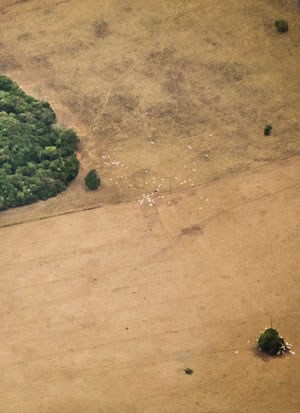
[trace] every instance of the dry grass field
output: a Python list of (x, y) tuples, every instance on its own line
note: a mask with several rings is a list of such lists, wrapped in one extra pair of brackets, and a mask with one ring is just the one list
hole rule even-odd
[[(247, 173), (203, 186), (188, 193), (169, 196), (154, 208), (131, 203), (105, 207), (18, 225), (1, 229), (1, 348), (1, 388), (0, 411), (7, 413), (157, 413), (256, 413), (262, 411), (270, 413), (296, 413), (300, 412), (299, 377), (300, 366), (299, 357), (300, 336), (299, 319), (300, 181), (300, 159), (266, 167), (263, 172)], [(274, 359), (263, 359), (256, 349), (258, 332), (270, 324), (271, 316), (276, 327), (294, 346), (296, 354)], [(194, 374), (188, 377), (183, 370), (188, 367), (194, 370)]]
[[(0, 292), (1, 338), (0, 344), (1, 384), (0, 413), (201, 413), (300, 413), (300, 329), (299, 325), (300, 305), (300, 143), (299, 118), (300, 96), (300, 9), (293, 0), (255, 0), (249, 3), (241, 0), (121, 0), (0, 0), (0, 72), (13, 78), (27, 93), (51, 103), (61, 124), (76, 129), (81, 139), (80, 149), (81, 169), (77, 178), (64, 193), (53, 199), (0, 213), (0, 240), (2, 248), (0, 267), (1, 288)], [(294, 344), (296, 354), (277, 358), (264, 358), (256, 349), (256, 337), (272, 318), (275, 327)], [(101, 190), (88, 193), (84, 187), (84, 175), (95, 167), (103, 180)], [(275, 32), (273, 25), (277, 18), (288, 19), (290, 30), (284, 36)], [(273, 124), (272, 135), (265, 137), (262, 132), (266, 123)], [(137, 202), (150, 193), (152, 205)], [(183, 370), (189, 366), (195, 373), (189, 377)]]
[[(1, 0), (0, 17), (0, 71), (11, 76), (30, 94), (50, 101), (61, 123), (76, 129), (81, 138), (81, 171), (77, 180), (65, 193), (54, 199), (31, 206), (0, 214), (0, 224), (18, 222), (106, 204), (140, 199), (143, 193), (153, 192), (160, 182), (162, 192), (181, 191), (239, 172), (260, 167), (272, 161), (300, 154), (298, 111), (300, 104), (299, 68), (300, 64), (300, 41), (299, 10), (293, 1), (257, 0), (251, 2), (206, 0), (151, 0), (100, 0), (47, 0), (9, 1)], [(97, 168), (102, 179), (103, 189), (96, 194), (85, 192), (83, 178), (90, 168)], [(276, 34), (273, 25), (276, 18), (288, 18), (291, 30), (285, 35)], [(263, 129), (267, 122), (274, 126), (272, 135), (264, 138)]]

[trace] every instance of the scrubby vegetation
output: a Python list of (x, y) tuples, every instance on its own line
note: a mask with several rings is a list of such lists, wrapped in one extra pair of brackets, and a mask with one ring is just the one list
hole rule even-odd
[(279, 355), (283, 353), (286, 349), (285, 343), (283, 338), (279, 336), (279, 334), (276, 329), (271, 328), (267, 328), (260, 336), (258, 342), (259, 349), (271, 355)]
[(287, 32), (288, 30), (288, 22), (285, 20), (279, 20), (275, 21), (275, 28), (276, 28), (278, 32), (283, 33)]
[(268, 125), (265, 126), (264, 130), (264, 134), (265, 136), (269, 136), (272, 130), (272, 126), (268, 124)]
[(67, 186), (77, 174), (79, 166), (79, 162), (76, 157), (75, 152), (79, 140), (74, 130), (60, 128), (55, 122), (57, 117), (48, 102), (39, 101), (25, 94), (12, 80), (5, 76), (0, 76), (0, 210), (32, 203), (41, 199), (45, 200), (65, 190)]
[(96, 171), (97, 170), (91, 170), (87, 175), (85, 178), (85, 183), (88, 189), (93, 190), (97, 190), (100, 185), (100, 179)]

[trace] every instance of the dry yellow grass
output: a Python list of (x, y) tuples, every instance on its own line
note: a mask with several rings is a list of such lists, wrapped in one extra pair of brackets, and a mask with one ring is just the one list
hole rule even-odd
[[(167, 197), (155, 208), (141, 207), (136, 203), (106, 207), (4, 228), (0, 232), (2, 249), (0, 269), (1, 278), (0, 309), (2, 322), (0, 355), (1, 365), (1, 388), (0, 411), (7, 413), (97, 413), (101, 412), (152, 413), (212, 412), (217, 413), (256, 413), (263, 410), (269, 413), (296, 413), (300, 411), (299, 382), (299, 263), (300, 159), (266, 167), (263, 171), (246, 173), (201, 187), (189, 193)], [(276, 359), (262, 359), (256, 350), (256, 340), (260, 330), (269, 325), (272, 316), (274, 325), (294, 346), (296, 354)], [(185, 367), (193, 368), (194, 374), (188, 377), (184, 372)]]
[[(63, 194), (47, 202), (1, 214), (0, 224), (20, 221), (108, 203), (116, 203), (139, 199), (143, 193), (153, 191), (160, 181), (163, 192), (184, 190), (241, 171), (259, 167), (268, 162), (300, 154), (298, 111), (300, 105), (299, 66), (299, 11), (293, 2), (256, 1), (252, 2), (207, 0), (173, 1), (153, 1), (79, 0), (65, 1), (32, 0), (12, 3), (2, 1), (0, 23), (0, 70), (10, 75), (30, 94), (50, 100), (61, 122), (76, 129), (81, 137), (81, 172), (76, 182)], [(104, 186), (100, 192), (91, 194), (85, 191), (83, 177), (90, 168), (98, 168)], [(279, 35), (273, 28), (274, 20), (281, 17), (289, 20), (290, 30), (286, 35)], [(268, 137), (262, 136), (265, 123), (273, 124), (273, 133)]]
[[(234, 0), (173, 1), (115, 0), (23, 0), (14, 2), (2, 0), (0, 6), (0, 71), (14, 78), (29, 94), (51, 101), (61, 123), (76, 129), (81, 138), (81, 169), (78, 177), (65, 193), (53, 199), (0, 213), (0, 244), (1, 386), (0, 411), (7, 413), (206, 413), (300, 413), (299, 383), (299, 317), (300, 177), (298, 109), (300, 105), (299, 64), (299, 10), (294, 2), (254, 0), (250, 3)], [(256, 337), (272, 318), (275, 328), (295, 345), (296, 355), (275, 359), (263, 359), (256, 350)], [(94, 193), (85, 191), (83, 177), (90, 168), (98, 169), (103, 183), (102, 189)], [(273, 20), (286, 17), (291, 30), (283, 36), (274, 32)], [(153, 192), (153, 206), (136, 202), (144, 195)], [(272, 135), (264, 138), (263, 129), (267, 122), (273, 125)], [(186, 366), (195, 370), (190, 377), (183, 372)]]

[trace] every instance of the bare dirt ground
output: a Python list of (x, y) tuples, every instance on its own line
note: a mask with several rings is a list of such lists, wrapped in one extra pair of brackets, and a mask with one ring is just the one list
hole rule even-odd
[[(300, 41), (299, 12), (294, 1), (256, 0), (252, 2), (204, 0), (175, 1), (113, 0), (0, 0), (0, 71), (14, 78), (28, 93), (51, 102), (60, 123), (76, 129), (81, 138), (81, 169), (78, 177), (65, 193), (47, 201), (1, 213), (0, 309), (1, 323), (0, 343), (1, 383), (0, 411), (7, 413), (217, 413), (300, 413), (300, 329), (299, 325), (300, 173), (299, 109), (300, 105)], [(274, 359), (263, 358), (255, 349), (258, 332), (270, 324), (271, 316), (274, 325), (295, 347), (296, 354)], [(98, 168), (103, 184), (100, 191), (86, 192), (83, 183), (84, 176), (90, 168)], [(285, 35), (274, 33), (273, 22), (277, 17), (289, 20), (290, 31)], [(157, 202), (151, 207), (137, 202), (143, 194), (152, 193), (156, 187), (160, 192), (151, 195)], [(274, 125), (270, 137), (262, 136), (265, 123)], [(195, 371), (190, 377), (183, 372), (188, 367)]]
[[(140, 199), (143, 193), (152, 191), (161, 183), (161, 192), (180, 191), (235, 173), (259, 167), (272, 161), (300, 154), (299, 127), (300, 87), (299, 83), (300, 45), (299, 9), (294, 1), (255, 0), (250, 3), (238, 0), (223, 1), (211, 0), (151, 0), (101, 0), (31, 0), (14, 2), (2, 0), (0, 7), (0, 71), (11, 76), (30, 94), (49, 100), (56, 111), (60, 122), (77, 130), (81, 138), (81, 171), (78, 178), (65, 193), (51, 200), (0, 214), (0, 225), (106, 204)], [(86, 193), (83, 178), (90, 168), (97, 168), (102, 179), (102, 190), (96, 193)], [(274, 19), (287, 18), (291, 29), (286, 35), (280, 35), (273, 30)], [(272, 136), (263, 137), (263, 128), (267, 122), (274, 126)]]
[[(141, 412), (145, 413), (164, 412), (239, 413), (243, 412), (296, 413), (300, 411), (299, 379), (300, 363), (299, 293), (300, 207), (300, 158), (267, 167), (260, 171), (242, 174), (200, 187), (188, 193), (169, 196), (154, 208), (131, 203), (92, 210), (1, 228), (1, 288), (0, 292), (1, 332), (1, 387), (0, 410), (6, 413)], [(297, 354), (264, 360), (256, 350), (256, 337), (265, 326), (269, 326), (271, 317), (275, 326), (293, 345)], [(195, 371), (190, 377), (183, 372), (188, 367)]]

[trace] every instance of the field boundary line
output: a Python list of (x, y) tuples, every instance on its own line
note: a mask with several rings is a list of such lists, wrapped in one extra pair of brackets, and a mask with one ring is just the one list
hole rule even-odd
[[(265, 169), (273, 165), (279, 165), (294, 160), (300, 159), (300, 155), (296, 155), (291, 157), (279, 159), (258, 167), (247, 170), (234, 172), (225, 176), (212, 180), (208, 182), (199, 183), (194, 185), (193, 189), (190, 188), (179, 191), (172, 193), (173, 197), (175, 195), (187, 193), (199, 188), (200, 187), (207, 186), (220, 181), (225, 180), (244, 175), (248, 175), (253, 172)], [(117, 204), (106, 204), (104, 203), (90, 207), (74, 209), (68, 211), (50, 215), (43, 216), (39, 218), (26, 219), (18, 222), (14, 222), (6, 224), (0, 225), (0, 229), (13, 226), (47, 219), (62, 216), (96, 209), (108, 206), (113, 207), (113, 206), (126, 205), (130, 204), (135, 203), (134, 199), (129, 201), (121, 202)], [(295, 186), (300, 185), (300, 181), (296, 183), (279, 191), (279, 192), (290, 188)], [(261, 197), (273, 195), (269, 193), (261, 196)], [(165, 196), (172, 195), (166, 192)], [(276, 191), (272, 193), (276, 194)]]

